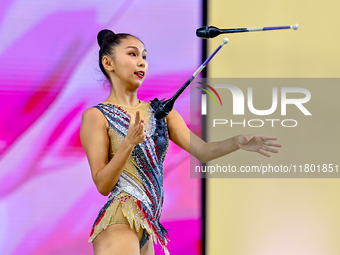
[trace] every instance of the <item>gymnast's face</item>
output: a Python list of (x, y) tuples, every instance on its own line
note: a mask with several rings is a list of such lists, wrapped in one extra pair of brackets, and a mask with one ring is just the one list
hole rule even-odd
[(143, 43), (136, 38), (131, 36), (130, 36), (125, 39), (121, 40), (120, 44), (114, 48), (114, 51), (112, 59), (113, 63), (112, 64), (113, 85), (118, 82), (128, 85), (128, 89), (137, 89), (142, 83), (146, 75), (148, 68), (147, 57), (147, 53)]

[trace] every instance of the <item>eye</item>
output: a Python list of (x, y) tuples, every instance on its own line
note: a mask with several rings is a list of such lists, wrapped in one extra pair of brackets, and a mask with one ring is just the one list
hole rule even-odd
[(143, 58), (145, 61), (147, 57), (145, 56), (143, 56)]
[(129, 53), (129, 55), (133, 56), (137, 56), (136, 55), (135, 53)]

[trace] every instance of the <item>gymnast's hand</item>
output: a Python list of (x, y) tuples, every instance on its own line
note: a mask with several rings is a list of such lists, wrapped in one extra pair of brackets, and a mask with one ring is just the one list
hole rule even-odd
[(266, 151), (274, 153), (278, 153), (278, 151), (268, 146), (281, 147), (281, 144), (271, 142), (271, 140), (277, 140), (277, 137), (264, 136), (258, 135), (239, 135), (237, 138), (239, 148), (248, 151), (257, 152), (264, 156), (269, 157), (271, 155), (265, 152)]
[(126, 114), (130, 116), (130, 122), (128, 131), (125, 139), (130, 143), (134, 145), (136, 145), (140, 143), (145, 139), (146, 135), (144, 132), (144, 118), (140, 118), (140, 112), (138, 109), (136, 112), (136, 119), (135, 117), (132, 113), (128, 113)]

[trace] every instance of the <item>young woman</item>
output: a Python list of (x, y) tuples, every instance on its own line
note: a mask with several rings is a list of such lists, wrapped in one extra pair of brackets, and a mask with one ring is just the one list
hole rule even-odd
[(164, 195), (163, 186), (163, 163), (165, 155), (168, 149), (169, 139), (202, 162), (206, 162), (240, 149), (256, 152), (269, 157), (269, 152), (278, 153), (273, 147), (278, 147), (282, 145), (272, 142), (277, 137), (272, 137), (253, 135), (240, 135), (218, 142), (207, 143), (191, 133), (179, 113), (175, 109), (163, 120), (155, 119), (154, 114), (160, 102), (157, 98), (148, 103), (137, 99), (137, 92), (143, 81), (148, 71), (147, 52), (143, 43), (137, 38), (128, 34), (115, 34), (109, 30), (102, 30), (98, 34), (100, 68), (111, 84), (110, 96), (103, 102), (86, 110), (83, 114), (80, 135), (90, 166), (93, 180), (99, 192), (105, 196), (110, 195), (94, 223), (89, 241), (93, 243), (95, 255), (118, 254), (135, 255), (139, 254), (148, 255), (154, 254), (153, 241), (158, 241), (164, 249), (166, 254), (170, 254), (166, 247), (168, 239), (167, 231), (159, 221), (161, 214)]

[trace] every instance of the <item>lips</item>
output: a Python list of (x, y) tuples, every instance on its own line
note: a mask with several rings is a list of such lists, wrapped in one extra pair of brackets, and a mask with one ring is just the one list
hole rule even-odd
[(134, 74), (140, 78), (143, 78), (145, 76), (145, 72), (143, 71), (138, 71), (134, 73)]

